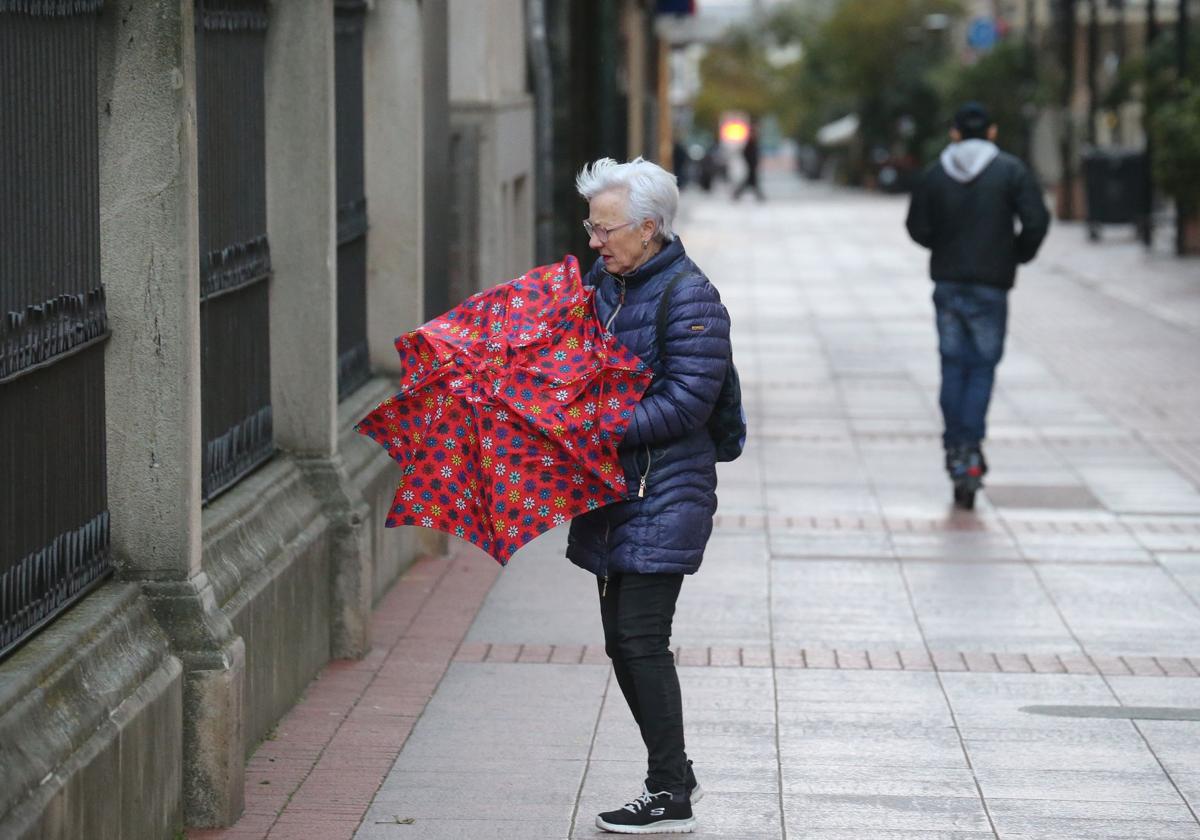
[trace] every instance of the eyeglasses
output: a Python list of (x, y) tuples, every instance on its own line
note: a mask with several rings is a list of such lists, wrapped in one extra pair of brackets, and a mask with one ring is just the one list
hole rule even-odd
[(595, 237), (601, 245), (606, 244), (612, 232), (616, 231), (634, 224), (634, 222), (629, 222), (609, 228), (605, 228), (594, 224), (588, 220), (584, 220), (582, 224), (589, 237)]

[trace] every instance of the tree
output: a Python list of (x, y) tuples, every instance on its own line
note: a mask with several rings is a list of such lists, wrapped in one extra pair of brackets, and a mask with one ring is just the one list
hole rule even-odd
[(946, 59), (943, 28), (928, 25), (961, 12), (958, 0), (840, 0), (832, 14), (809, 34), (795, 94), (802, 104), (797, 124), (801, 139), (814, 142), (818, 127), (850, 112), (858, 113), (862, 142), (856, 160), (850, 160), (852, 177), (865, 169), (873, 149), (882, 148), (889, 154), (906, 155), (919, 159), (927, 140), (942, 129), (939, 119), (940, 100), (932, 72)]

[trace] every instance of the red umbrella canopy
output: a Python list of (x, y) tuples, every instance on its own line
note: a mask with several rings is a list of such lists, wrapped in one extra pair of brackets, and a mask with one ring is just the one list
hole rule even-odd
[(437, 529), (471, 541), (503, 564), (521, 547), (545, 531), (580, 514), (626, 497), (626, 481), (615, 450), (652, 375), (646, 366), (602, 328), (595, 313), (592, 288), (583, 285), (577, 260), (569, 255), (561, 262), (537, 268), (517, 279), (476, 294), (456, 308), (395, 341), (401, 360), (400, 391), (363, 418), (355, 429), (381, 444), (404, 471), (385, 525), (413, 525)]

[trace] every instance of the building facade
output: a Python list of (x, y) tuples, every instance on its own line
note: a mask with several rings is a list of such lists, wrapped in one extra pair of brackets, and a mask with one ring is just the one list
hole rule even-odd
[[(241, 812), (245, 760), (327, 660), (364, 655), (370, 609), (416, 556), (444, 551), (444, 540), (427, 530), (382, 528), (398, 474), (379, 447), (353, 433), (353, 423), (393, 391), (398, 362), (392, 340), (480, 287), (521, 272), (533, 262), (532, 103), (525, 86), (523, 24), (504, 17), (485, 27), (456, 0), (156, 0), (0, 0), (0, 214), (5, 220), (0, 262), (0, 814), (0, 838), (172, 838), (181, 826), (229, 825)], [(472, 124), (481, 139), (456, 151), (453, 137)], [(468, 37), (476, 62), (466, 71), (457, 44)]]

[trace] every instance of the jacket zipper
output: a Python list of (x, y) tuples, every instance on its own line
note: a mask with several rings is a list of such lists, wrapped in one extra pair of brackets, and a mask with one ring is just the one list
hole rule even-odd
[(615, 281), (618, 287), (618, 299), (617, 306), (611, 314), (606, 323), (604, 328), (606, 332), (611, 332), (611, 327), (622, 307), (625, 301), (626, 291), (626, 284), (623, 278), (613, 275)]
[(652, 453), (648, 443), (645, 447), (647, 454), (647, 466), (645, 472), (639, 474), (639, 483), (638, 498), (644, 498), (651, 469), (652, 463)]

